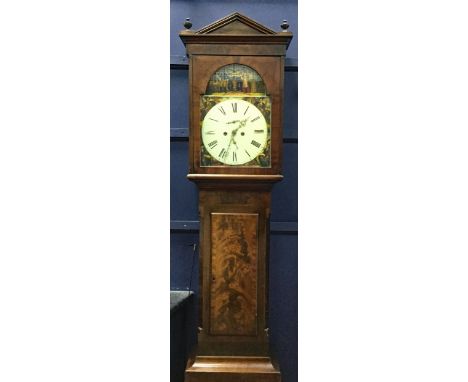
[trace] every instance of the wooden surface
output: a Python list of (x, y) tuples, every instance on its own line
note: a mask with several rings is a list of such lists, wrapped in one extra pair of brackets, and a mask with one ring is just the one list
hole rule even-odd
[(224, 34), (245, 35), (258, 34), (275, 35), (274, 31), (248, 17), (237, 12), (233, 13), (213, 22), (196, 32), (199, 35), (217, 33)]
[(261, 175), (215, 174), (188, 174), (187, 177), (191, 181), (195, 182), (200, 190), (220, 190), (221, 188), (225, 190), (254, 191), (271, 191), (273, 185), (283, 179), (283, 175)]
[(221, 190), (218, 182), (218, 189), (200, 189), (199, 194), (200, 224), (200, 291), (199, 299), (200, 317), (198, 342), (200, 355), (265, 355), (268, 340), (267, 321), (267, 275), (266, 256), (267, 252), (269, 207), (271, 195), (269, 191), (255, 190)]
[[(204, 48), (211, 44), (218, 44), (221, 46), (227, 44), (243, 45), (252, 44), (272, 45), (276, 47), (276, 54), (284, 54), (292, 38), (292, 33), (283, 31), (276, 32), (257, 22), (241, 14), (236, 12), (212, 23), (197, 31), (193, 31), (187, 29), (180, 32), (180, 37), (185, 45), (188, 53), (195, 53), (200, 54), (201, 52), (197, 50), (190, 50), (197, 45), (196, 49), (201, 49), (204, 54)], [(259, 54), (262, 50), (261, 47), (252, 53)], [(220, 52), (217, 54), (226, 54)]]
[(281, 382), (281, 375), (278, 366), (268, 357), (197, 357), (189, 360), (186, 372), (185, 382)]
[(211, 268), (210, 333), (221, 335), (257, 335), (257, 282), (258, 214), (213, 213), (211, 217)]
[[(186, 370), (186, 382), (279, 382), (281, 378), (279, 369), (273, 365), (268, 355), (268, 259), (269, 225), (272, 185), (281, 179), (284, 61), (287, 47), (292, 37), (290, 32), (276, 32), (236, 12), (195, 32), (188, 30), (179, 33), (189, 57), (189, 179), (195, 181), (199, 189), (200, 238), (200, 279), (198, 347)], [(200, 158), (202, 141), (201, 136), (201, 101), (211, 77), (219, 68), (231, 64), (245, 65), (256, 71), (265, 84), (266, 94), (271, 102), (271, 135), (270, 152), (271, 158), (270, 167), (202, 166)]]

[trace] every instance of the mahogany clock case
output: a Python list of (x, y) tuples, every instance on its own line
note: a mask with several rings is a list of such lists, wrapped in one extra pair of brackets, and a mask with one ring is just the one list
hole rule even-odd
[[(272, 209), (270, 230), (271, 234), (270, 241), (271, 248), (270, 281), (267, 286), (270, 292), (269, 298), (270, 302), (269, 322), (272, 333), (270, 343), (276, 354), (280, 364), (283, 380), (290, 381), (297, 379), (297, 220), (297, 118), (297, 66), (292, 59), (286, 66), (284, 89), (285, 102), (284, 119), (284, 130), (278, 142), (283, 145), (284, 158), (282, 172), (286, 179), (277, 185), (272, 195)], [(182, 99), (181, 94), (187, 94), (189, 76), (187, 64), (181, 56), (173, 55), (171, 59), (171, 242), (171, 289), (187, 289), (191, 278), (191, 286), (198, 295), (198, 281), (196, 276), (198, 263), (197, 258), (192, 269), (191, 244), (198, 243), (198, 192), (195, 186), (186, 180), (189, 148), (187, 131), (188, 99)], [(247, 224), (254, 218), (247, 213), (243, 217)], [(249, 62), (250, 65), (256, 66), (256, 70), (262, 71), (256, 63)], [(244, 330), (254, 330), (249, 326), (248, 319)], [(255, 19), (255, 13), (244, 12)], [(226, 329), (214, 326), (213, 331)], [(219, 62), (213, 63), (213, 67), (224, 64)], [(176, 22), (171, 14), (172, 23)], [(281, 21), (284, 14), (277, 18)], [(210, 22), (217, 18), (210, 17)], [(268, 73), (262, 75), (268, 78)], [(230, 12), (223, 12), (223, 16)], [(289, 274), (285, 279), (284, 274)]]

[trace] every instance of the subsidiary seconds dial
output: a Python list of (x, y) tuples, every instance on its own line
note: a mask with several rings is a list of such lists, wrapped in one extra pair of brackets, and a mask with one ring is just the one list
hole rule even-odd
[(203, 143), (209, 154), (220, 162), (227, 165), (242, 165), (251, 161), (263, 152), (268, 140), (267, 123), (262, 113), (256, 106), (245, 100), (232, 98), (218, 103), (209, 110), (203, 120), (201, 134)]

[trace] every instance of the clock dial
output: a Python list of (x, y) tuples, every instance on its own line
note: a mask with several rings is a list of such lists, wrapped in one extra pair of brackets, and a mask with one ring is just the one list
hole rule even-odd
[(232, 166), (243, 165), (253, 160), (263, 153), (268, 141), (268, 125), (263, 114), (254, 104), (239, 98), (231, 98), (220, 102), (211, 107), (203, 120), (201, 134), (203, 144), (207, 152), (215, 159), (223, 164)]

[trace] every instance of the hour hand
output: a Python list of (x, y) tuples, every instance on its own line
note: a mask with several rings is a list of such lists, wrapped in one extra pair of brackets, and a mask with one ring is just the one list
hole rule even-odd
[(241, 121), (237, 120), (233, 120), (235, 121), (226, 122), (226, 124), (231, 124), (238, 123)]

